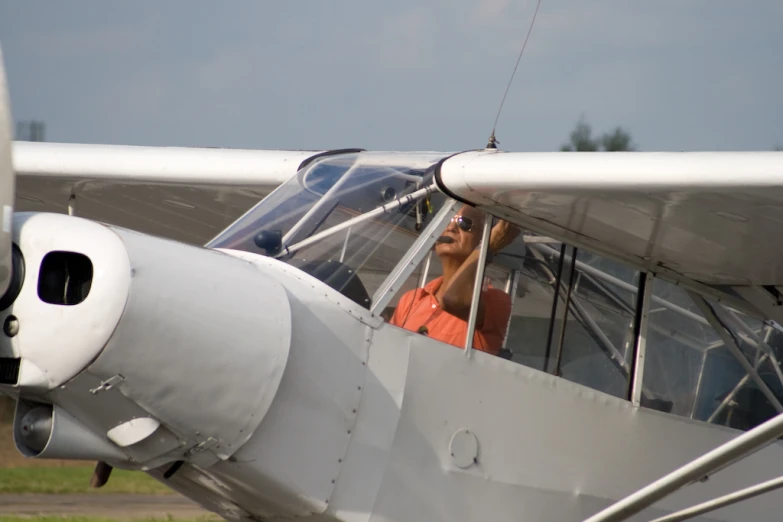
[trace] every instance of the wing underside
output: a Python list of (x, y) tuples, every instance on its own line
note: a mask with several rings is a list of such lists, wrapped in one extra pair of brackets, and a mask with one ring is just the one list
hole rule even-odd
[(655, 273), (704, 292), (748, 304), (767, 317), (783, 323), (783, 243), (778, 239), (783, 222), (783, 152), (595, 153), (512, 153), (484, 151), (459, 154), (444, 162), (437, 177), (442, 191), (535, 231)]
[(663, 267), (708, 284), (733, 285), (783, 285), (783, 244), (777, 238), (783, 222), (783, 152), (704, 153), (516, 153), (474, 152), (459, 155), (444, 162), (439, 179), (446, 190), (495, 214), (504, 215), (604, 252), (631, 259), (647, 268)]
[[(481, 151), (458, 154), (443, 162), (437, 177), (444, 192), (538, 232), (679, 280), (722, 288), (751, 302), (768, 316), (783, 319), (783, 244), (776, 239), (783, 222), (783, 152), (617, 153), (511, 153)], [(194, 244), (204, 244), (296, 172), (302, 164), (322, 151), (279, 151), (91, 145), (16, 142), (12, 151), (17, 178), (16, 211), (72, 212), (83, 217)]]
[(315, 155), (320, 151), (260, 151), (225, 149), (150, 147), (16, 142), (13, 149), (14, 168), (17, 174), (16, 211), (25, 211), (72, 212), (79, 216), (193, 244), (204, 244), (295, 173), (303, 161)]

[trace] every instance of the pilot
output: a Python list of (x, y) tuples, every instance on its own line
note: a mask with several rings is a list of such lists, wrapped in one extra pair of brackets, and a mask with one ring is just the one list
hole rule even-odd
[[(482, 232), (484, 225), (484, 213), (466, 204), (453, 218), (436, 244), (435, 250), (441, 262), (443, 275), (423, 287), (408, 292), (402, 296), (389, 324), (421, 333), (433, 338), (463, 348), (465, 344)], [(500, 353), (511, 311), (511, 297), (499, 289), (489, 287), (481, 291), (473, 341), (474, 348), (496, 355)], [(519, 229), (501, 219), (491, 230), (487, 259), (489, 263), (493, 254), (510, 244), (519, 233)]]

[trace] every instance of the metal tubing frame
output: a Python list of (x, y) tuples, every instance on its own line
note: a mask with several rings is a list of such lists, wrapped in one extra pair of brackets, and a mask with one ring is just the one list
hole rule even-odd
[[(577, 300), (569, 298), (567, 294), (569, 302), (568, 305), (578, 311), (587, 327), (589, 328), (610, 355), (610, 359), (617, 361), (618, 365), (627, 373), (629, 382), (630, 382), (630, 365), (623, 355), (612, 342), (592, 317)], [(559, 371), (559, 363), (558, 368)]]
[(583, 522), (620, 522), (638, 513), (684, 486), (699, 480), (744, 458), (783, 435), (783, 414), (779, 414), (765, 422), (708, 452), (630, 495), (613, 504), (596, 514), (588, 518)]
[[(281, 244), (285, 252), (287, 245), (304, 227), (310, 219), (314, 215), (321, 211), (323, 207), (327, 206), (334, 194), (341, 190), (351, 177), (353, 172), (358, 167), (358, 162), (350, 166), (328, 191), (322, 195), (315, 205), (308, 210), (292, 227), (281, 239)], [(311, 194), (314, 191), (310, 190)]]
[(292, 254), (307, 246), (355, 225), (363, 222), (382, 214), (396, 209), (404, 205), (426, 196), (428, 194), (437, 190), (434, 184), (421, 189), (401, 197), (394, 201), (357, 216), (313, 235), (289, 247), (283, 247), (281, 253), (274, 257), (277, 258)]
[[(604, 352), (620, 371), (624, 373), (628, 381), (631, 382), (632, 376), (628, 363), (626, 359), (606, 336), (601, 328), (590, 317), (589, 321), (586, 317), (589, 315), (577, 301), (572, 299), (569, 304), (571, 313), (587, 331), (593, 336), (594, 340), (605, 348)], [(649, 390), (644, 389), (644, 382), (640, 379), (640, 396)], [(612, 352), (617, 355), (611, 355)]]
[[(302, 187), (312, 194), (319, 196), (317, 203), (306, 212), (292, 227), (282, 238), (281, 243), (283, 247), (283, 251), (289, 251), (292, 253), (295, 251), (293, 246), (289, 247), (288, 244), (295, 236), (301, 232), (313, 216), (319, 213), (323, 213), (324, 207), (329, 207), (334, 195), (340, 191), (353, 174), (356, 169), (362, 166), (361, 161), (356, 161), (345, 171), (332, 187), (323, 194), (319, 194), (315, 192), (307, 186)], [(406, 197), (418, 192), (422, 179), (418, 177), (398, 172), (397, 177), (416, 183), (417, 190), (413, 193), (406, 196), (397, 197), (396, 202), (399, 202)], [(318, 225), (312, 230), (316, 230), (322, 221), (326, 219), (336, 206), (338, 202), (334, 202), (331, 209), (328, 209), (324, 215), (319, 218)], [(300, 244), (307, 241), (308, 237), (295, 245), (297, 248), (301, 248)], [(375, 180), (364, 183), (357, 188), (371, 184)], [(363, 214), (357, 217), (361, 217), (367, 214)]]
[[(706, 421), (708, 423), (713, 423), (717, 417), (747, 382), (751, 376), (748, 374), (741, 378), (732, 390), (728, 393)], [(691, 412), (690, 418), (693, 418), (702, 380), (704, 367), (704, 363), (711, 347), (707, 347), (709, 348), (704, 352), (702, 366), (693, 405)], [(770, 357), (770, 353), (764, 353), (761, 357), (756, 360), (753, 365), (756, 370)], [(768, 326), (768, 333), (772, 329)], [(724, 344), (721, 340), (721, 346)]]
[[(582, 272), (583, 277), (589, 280), (593, 284), (600, 288), (605, 294), (608, 297), (621, 308), (625, 309), (628, 313), (633, 314), (635, 313), (635, 308), (624, 301), (613, 290), (607, 286), (607, 283), (586, 272)], [(641, 274), (646, 272), (640, 272)]]
[(565, 312), (558, 337), (558, 341), (555, 362), (553, 370), (553, 375), (559, 375), (560, 371), (560, 366), (562, 358), (563, 347), (568, 317), (568, 311), (571, 300), (571, 295), (576, 272), (577, 254), (577, 248), (572, 246), (572, 255), (569, 279), (565, 300)]
[[(752, 376), (746, 372), (746, 375), (740, 379), (733, 389), (728, 393), (706, 421), (708, 423), (714, 423), (716, 418), (731, 401), (734, 397), (745, 385)], [(757, 362), (755, 367), (758, 368), (765, 362), (768, 357), (768, 354), (764, 354)]]
[[(645, 322), (645, 349), (642, 351), (637, 350), (634, 359), (636, 365), (636, 369), (631, 375), (641, 372), (641, 378), (637, 377), (632, 377), (639, 385), (635, 393), (632, 388), (630, 399), (635, 405), (640, 405), (641, 397), (643, 374), (644, 371), (643, 364), (635, 360), (640, 354), (642, 358), (646, 355), (646, 332), (649, 327), (649, 309), (650, 303), (654, 301), (677, 313), (685, 312), (684, 315), (693, 319), (698, 319), (698, 322), (715, 327), (710, 321), (657, 297), (651, 294), (647, 299), (647, 313), (644, 318)], [(580, 271), (600, 287), (603, 287), (602, 281), (619, 286), (639, 296), (637, 289), (624, 281), (614, 278), (578, 261), (577, 260), (576, 265)], [(702, 365), (697, 386), (696, 396), (692, 404), (690, 414), (692, 418), (695, 413), (699, 393), (703, 379), (703, 373), (706, 360), (706, 355), (709, 350), (726, 344), (726, 339), (722, 339), (703, 349), (702, 361)], [(550, 332), (553, 332), (557, 305), (560, 299), (553, 299), (553, 311), (550, 317)], [(614, 348), (611, 343), (607, 344), (600, 334), (600, 329), (596, 333), (601, 343), (606, 347)], [(561, 247), (561, 254), (556, 256), (559, 258), (559, 272), (564, 260), (568, 256), (564, 255)], [(562, 279), (562, 273), (559, 273), (557, 278), (556, 289), (559, 290), (558, 286)], [(754, 337), (756, 333), (748, 328), (744, 328), (750, 337)], [(549, 361), (548, 353), (545, 362), (544, 371), (548, 371)], [(619, 305), (628, 310), (631, 307), (622, 302), (618, 302)], [(621, 365), (625, 366), (625, 358), (617, 359)], [(548, 339), (547, 348), (551, 352), (551, 339)], [(652, 291), (652, 287), (648, 286), (644, 291)], [(558, 357), (557, 366), (559, 370), (559, 361), (563, 354)], [(716, 411), (719, 413), (722, 408), (720, 405)], [(741, 384), (747, 383), (747, 379), (744, 379)], [(585, 266), (589, 268), (589, 272), (584, 270)], [(571, 300), (569, 296), (568, 300), (570, 305)], [(615, 350), (610, 350), (611, 353), (615, 353)], [(587, 320), (587, 326), (589, 326), (589, 320)], [(583, 316), (587, 315), (586, 311)], [(721, 406), (725, 407), (725, 403)]]
[(710, 344), (706, 347), (705, 346), (704, 351), (709, 351), (718, 348), (722, 347), (724, 344), (723, 342), (720, 338), (719, 340), (714, 342)]
[(346, 234), (340, 256), (339, 260), (342, 264), (344, 261), (345, 256), (347, 249), (348, 244), (350, 237), (352, 228), (350, 227), (346, 230)]
[(689, 418), (693, 419), (694, 417), (700, 394), (703, 380), (705, 365), (706, 367), (706, 359), (709, 353), (708, 348), (702, 352), (702, 358), (701, 362), (699, 375), (690, 412)]
[[(766, 331), (764, 335), (764, 342), (768, 344), (769, 340), (771, 334), (773, 329), (777, 329), (772, 327), (772, 325), (768, 324), (765, 322), (763, 327), (767, 330)], [(761, 333), (761, 331), (756, 332), (755, 329), (754, 331), (757, 335)]]
[[(648, 327), (665, 334), (669, 338), (685, 345), (700, 352), (706, 352), (713, 348), (724, 345), (722, 340), (705, 347), (697, 343), (693, 340), (686, 338), (682, 332), (673, 332), (656, 325), (649, 325), (648, 321)], [(598, 287), (620, 307), (630, 314), (635, 316), (635, 311), (634, 307), (625, 302), (614, 293), (607, 285), (612, 283), (606, 282), (595, 276), (582, 271), (582, 276), (587, 278), (590, 282)], [(651, 300), (655, 297), (652, 295)], [(653, 313), (651, 309), (649, 313)]]
[[(507, 275), (505, 284), (504, 285), (504, 293), (511, 295), (511, 290), (514, 283), (514, 279), (518, 271), (515, 269), (511, 269)], [(513, 299), (512, 302), (513, 305)]]
[(559, 240), (544, 236), (532, 234), (523, 234), (523, 240), (526, 244), (541, 243), (553, 243), (551, 244), (561, 243), (561, 241)]
[(778, 477), (722, 496), (653, 520), (652, 522), (681, 522), (703, 514), (708, 513), (723, 507), (728, 506), (783, 487), (783, 477)]
[(451, 218), (456, 212), (457, 201), (449, 199), (420, 235), (376, 291), (372, 298), (371, 312), (376, 314), (383, 310), (391, 300), (396, 292), (413, 272), (430, 250), (439, 236), (448, 225)]
[(473, 350), (473, 340), (477, 319), (478, 307), (482, 291), (485, 267), (487, 255), (493, 222), (493, 216), (484, 212), (485, 218), (481, 241), (479, 248), (479, 256), (477, 264), (470, 310), (466, 337), (465, 342), (465, 354), (467, 358), (471, 358)]
[[(570, 285), (566, 287), (564, 299), (567, 303), (566, 315), (563, 321), (567, 320), (567, 312), (570, 311), (573, 316), (594, 340), (603, 350), (611, 362), (613, 362), (618, 369), (625, 374), (626, 379), (630, 380), (630, 368), (626, 358), (617, 348), (608, 337), (603, 330), (595, 321), (590, 314), (578, 300), (572, 298), (574, 291), (578, 286), (578, 282), (574, 283), (570, 280)], [(563, 348), (561, 342), (560, 349), (560, 353), (557, 362), (557, 370), (559, 373), (560, 365), (560, 360)], [(565, 291), (561, 288), (561, 295)], [(579, 278), (584, 274), (579, 273)]]
[(418, 287), (425, 287), (426, 283), (429, 273), (433, 254), (433, 250), (429, 250), (425, 259), (423, 267), (418, 280)]
[(628, 397), (634, 406), (641, 406), (643, 380), (645, 365), (647, 331), (653, 284), (653, 275), (645, 272), (640, 272), (639, 289), (636, 311), (634, 317), (634, 345), (629, 382)]
[(783, 372), (771, 346), (769, 346), (767, 342), (756, 334), (733, 310), (727, 310), (730, 320), (742, 329), (748, 337), (749, 337), (756, 343), (758, 348), (769, 356), (769, 359), (782, 385), (783, 383)]
[[(521, 276), (519, 270), (514, 269), (509, 272), (505, 287), (505, 292), (509, 295), (511, 302), (511, 307), (513, 312), (513, 306), (516, 301), (516, 297), (519, 280)], [(503, 340), (501, 349), (506, 349), (511, 325), (511, 318), (509, 318)]]
[[(727, 292), (721, 289), (690, 279), (675, 271), (664, 266), (656, 266), (654, 270), (659, 278), (672, 282), (677, 286), (690, 289), (698, 293), (709, 297), (715, 301), (748, 313), (753, 316), (761, 316), (766, 315), (762, 309), (743, 297), (738, 297), (732, 292)], [(586, 236), (575, 234), (568, 234), (566, 241), (570, 244), (603, 257), (629, 266), (641, 271), (650, 269), (649, 262), (632, 255), (622, 253)], [(505, 219), (530, 230), (535, 230), (538, 235), (545, 236), (563, 237), (563, 230), (542, 220), (528, 216), (523, 213), (505, 211), (502, 206), (498, 206), (493, 209), (498, 217)], [(756, 287), (736, 287), (737, 293), (742, 294), (742, 289)], [(546, 246), (544, 241), (539, 241), (536, 246)], [(771, 308), (770, 302), (767, 309)]]
[(779, 413), (783, 411), (783, 406), (774, 395), (765, 382), (761, 379), (756, 370), (745, 357), (727, 329), (718, 317), (712, 308), (702, 296), (689, 290), (688, 293), (693, 300), (700, 309), (713, 328), (723, 340), (726, 346), (735, 358), (750, 376), (762, 392)]
[[(579, 302), (568, 298), (568, 306), (565, 310), (564, 323), (567, 319), (569, 310), (599, 345), (604, 347), (604, 353), (609, 357), (610, 361), (614, 361), (619, 370), (626, 374), (627, 381), (631, 382), (632, 377), (626, 357), (621, 354), (599, 326)], [(557, 293), (553, 299), (553, 312), (550, 318), (550, 335), (552, 335), (556, 308), (555, 304), (559, 302), (561, 297), (566, 301), (567, 287), (565, 290), (561, 284), (563, 261), (566, 256), (562, 255), (559, 262), (558, 275), (555, 279), (555, 286)], [(588, 276), (591, 282), (595, 284), (604, 292), (611, 293), (611, 289), (607, 288), (604, 283)], [(621, 307), (635, 318), (635, 309), (623, 302)], [(537, 259), (542, 259), (543, 254), (536, 250), (530, 250)], [(546, 357), (543, 371), (548, 371), (549, 357)], [(644, 392), (643, 383), (640, 383), (640, 394)], [(579, 277), (587, 276), (584, 272), (579, 271)], [(547, 272), (551, 273), (547, 265), (545, 265)], [(570, 284), (568, 289), (576, 285)], [(613, 299), (619, 299), (616, 295)]]
[[(568, 290), (575, 286), (572, 279), (564, 291), (562, 279), (563, 260), (565, 256), (561, 256), (558, 268), (558, 275), (555, 279), (555, 294), (553, 298), (553, 305), (550, 317), (550, 324), (545, 355), (543, 371), (547, 372), (552, 339), (554, 328), (554, 320), (556, 316), (557, 304), (562, 296), (563, 301), (567, 303), (564, 314), (564, 321), (566, 321), (569, 311), (592, 336), (597, 343), (603, 346), (605, 352), (611, 360), (616, 361), (619, 368), (627, 374), (628, 369), (625, 357), (617, 350), (615, 346), (580, 303), (568, 297)], [(534, 256), (539, 260), (542, 255), (539, 251), (532, 250)], [(579, 277), (585, 276), (580, 272)], [(633, 315), (633, 308), (629, 311)], [(547, 266), (546, 270), (551, 273)], [(604, 287), (600, 288), (605, 291)]]
[[(555, 288), (555, 292), (553, 295), (553, 303), (548, 332), (547, 344), (542, 371), (547, 372), (549, 357), (551, 353), (551, 342), (554, 330), (554, 320), (556, 317), (557, 306), (561, 297), (565, 302), (566, 298), (565, 291), (562, 284), (562, 276), (563, 264), (565, 256), (561, 256), (558, 265), (558, 276), (553, 274), (544, 260), (542, 253), (536, 250), (530, 250), (534, 257), (542, 262), (542, 268), (544, 268), (554, 282)], [(569, 309), (573, 315), (587, 331), (593, 335), (596, 342), (609, 347), (607, 351), (616, 351), (613, 345), (596, 323), (589, 324), (586, 318), (588, 314), (581, 305), (577, 308), (578, 303), (569, 300), (568, 306), (565, 310), (564, 320), (566, 320)], [(516, 271), (517, 278), (514, 284), (515, 289), (521, 272)], [(562, 249), (566, 248), (566, 244), (562, 244)], [(611, 360), (617, 358), (610, 355)]]
[[(609, 275), (595, 268), (580, 261), (575, 262), (580, 271), (587, 273), (630, 292), (636, 295), (638, 291), (636, 287), (618, 278)], [(709, 322), (702, 317), (696, 314), (656, 296), (652, 296), (652, 301), (670, 310), (681, 314), (705, 325), (709, 325)], [(552, 255), (559, 256), (558, 251), (542, 243), (531, 245), (531, 248), (542, 250)], [(691, 291), (683, 287), (687, 291)]]
[[(561, 254), (558, 263), (558, 270), (555, 283), (553, 298), (553, 302), (550, 316), (550, 320), (547, 337), (547, 342), (544, 355), (544, 364), (543, 371), (548, 372), (555, 323), (559, 301), (559, 296), (564, 266), (565, 256), (566, 244), (562, 242), (561, 249)], [(534, 250), (536, 254), (541, 255), (540, 251)], [(568, 318), (565, 316), (564, 320)]]

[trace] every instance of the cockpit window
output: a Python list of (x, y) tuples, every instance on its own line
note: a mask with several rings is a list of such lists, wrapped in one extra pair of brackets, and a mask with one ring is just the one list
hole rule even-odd
[(432, 177), (435, 165), (445, 156), (441, 154), (356, 153), (322, 158), (305, 167), (207, 245), (208, 247), (242, 250), (271, 256), (297, 267), (323, 281), (363, 306), (370, 308), (371, 297), (445, 201), (445, 197), (434, 190)]

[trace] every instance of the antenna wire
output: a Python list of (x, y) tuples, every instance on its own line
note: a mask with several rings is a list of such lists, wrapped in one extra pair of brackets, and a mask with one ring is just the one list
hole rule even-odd
[(538, 0), (535, 11), (522, 47), (519, 54), (515, 65), (501, 101), (493, 126), (490, 138), (489, 137), (488, 148), (496, 148), (495, 130), (505, 101), (519, 64), (522, 56), (527, 45), (530, 36), (541, 4), (541, 0)]

